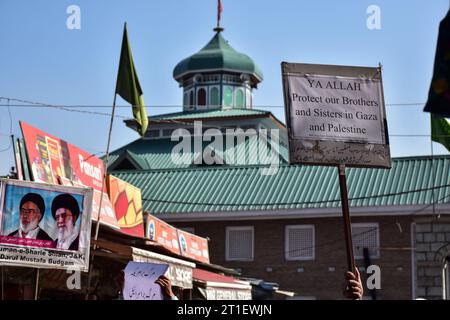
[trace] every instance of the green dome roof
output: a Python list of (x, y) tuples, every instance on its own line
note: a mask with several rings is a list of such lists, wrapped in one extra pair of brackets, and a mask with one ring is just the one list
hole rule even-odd
[(177, 64), (173, 72), (173, 77), (178, 81), (191, 74), (204, 72), (225, 71), (241, 73), (251, 74), (253, 82), (257, 83), (262, 81), (263, 77), (262, 73), (258, 66), (254, 63), (252, 59), (246, 55), (238, 52), (231, 47), (225, 39), (221, 36), (220, 32), (217, 32), (207, 45), (198, 52), (191, 56), (186, 58)]

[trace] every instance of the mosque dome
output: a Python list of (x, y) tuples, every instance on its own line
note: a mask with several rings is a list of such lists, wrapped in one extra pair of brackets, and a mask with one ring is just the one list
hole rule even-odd
[(228, 41), (223, 38), (220, 32), (217, 32), (207, 45), (198, 52), (186, 58), (177, 64), (173, 72), (173, 77), (180, 83), (196, 74), (219, 73), (245, 74), (249, 76), (253, 87), (263, 80), (263, 75), (260, 69), (250, 57), (237, 51), (229, 45)]

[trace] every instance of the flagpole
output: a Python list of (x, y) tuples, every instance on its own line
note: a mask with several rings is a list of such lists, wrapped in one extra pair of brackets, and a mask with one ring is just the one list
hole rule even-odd
[[(115, 113), (116, 103), (116, 96), (117, 98), (116, 89), (114, 96), (110, 124), (106, 152), (105, 160), (104, 165), (104, 174), (102, 182), (101, 192), (98, 210), (98, 215), (96, 223), (96, 228), (95, 233), (94, 240), (97, 241), (99, 232), (100, 221), (101, 217), (101, 212), (104, 193), (104, 186), (107, 175), (109, 158), (109, 152), (112, 133), (113, 122)], [(90, 269), (88, 277), (88, 284), (85, 297), (86, 301), (89, 297), (92, 271), (93, 271), (93, 264), (95, 255), (95, 251), (97, 246), (94, 244), (92, 253), (92, 257), (90, 263)], [(117, 90), (117, 83), (116, 88)]]
[(224, 30), (221, 26), (220, 28), (220, 24), (222, 9), (222, 5), (221, 0), (218, 0), (217, 15), (217, 26), (213, 30), (219, 33), (220, 32)]
[(113, 122), (115, 113), (116, 103), (116, 99), (117, 95), (115, 92), (114, 96), (113, 105), (111, 116), (108, 138), (108, 139), (106, 152), (104, 170), (104, 176), (102, 182), (101, 196), (100, 197), (98, 215), (96, 224), (96, 228), (94, 240), (97, 241), (98, 237), (99, 230), (102, 205), (103, 198), (104, 192), (103, 193), (105, 181), (107, 176), (109, 157), (109, 152), (112, 133)]

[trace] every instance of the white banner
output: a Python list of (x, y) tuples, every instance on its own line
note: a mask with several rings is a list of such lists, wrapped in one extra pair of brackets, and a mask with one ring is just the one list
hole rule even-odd
[(292, 104), (291, 113), (291, 127), (294, 137), (300, 139), (313, 139), (347, 141), (380, 144), (384, 144), (383, 119), (380, 109), (381, 103), (381, 84), (379, 79), (370, 79), (315, 75), (289, 75), (290, 96)]
[(381, 68), (307, 64), (282, 62), (282, 68), (286, 121), (289, 143), (289, 163), (321, 165), (345, 165), (351, 167), (366, 167), (391, 168), (391, 162), (382, 84)]

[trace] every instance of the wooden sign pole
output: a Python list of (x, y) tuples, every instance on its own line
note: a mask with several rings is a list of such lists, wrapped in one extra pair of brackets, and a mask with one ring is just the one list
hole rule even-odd
[(341, 197), (341, 203), (343, 216), (345, 236), (347, 257), (348, 271), (355, 273), (355, 265), (353, 252), (353, 248), (350, 217), (349, 211), (348, 196), (346, 181), (345, 169), (345, 165), (339, 165), (338, 169), (339, 173), (339, 181)]

